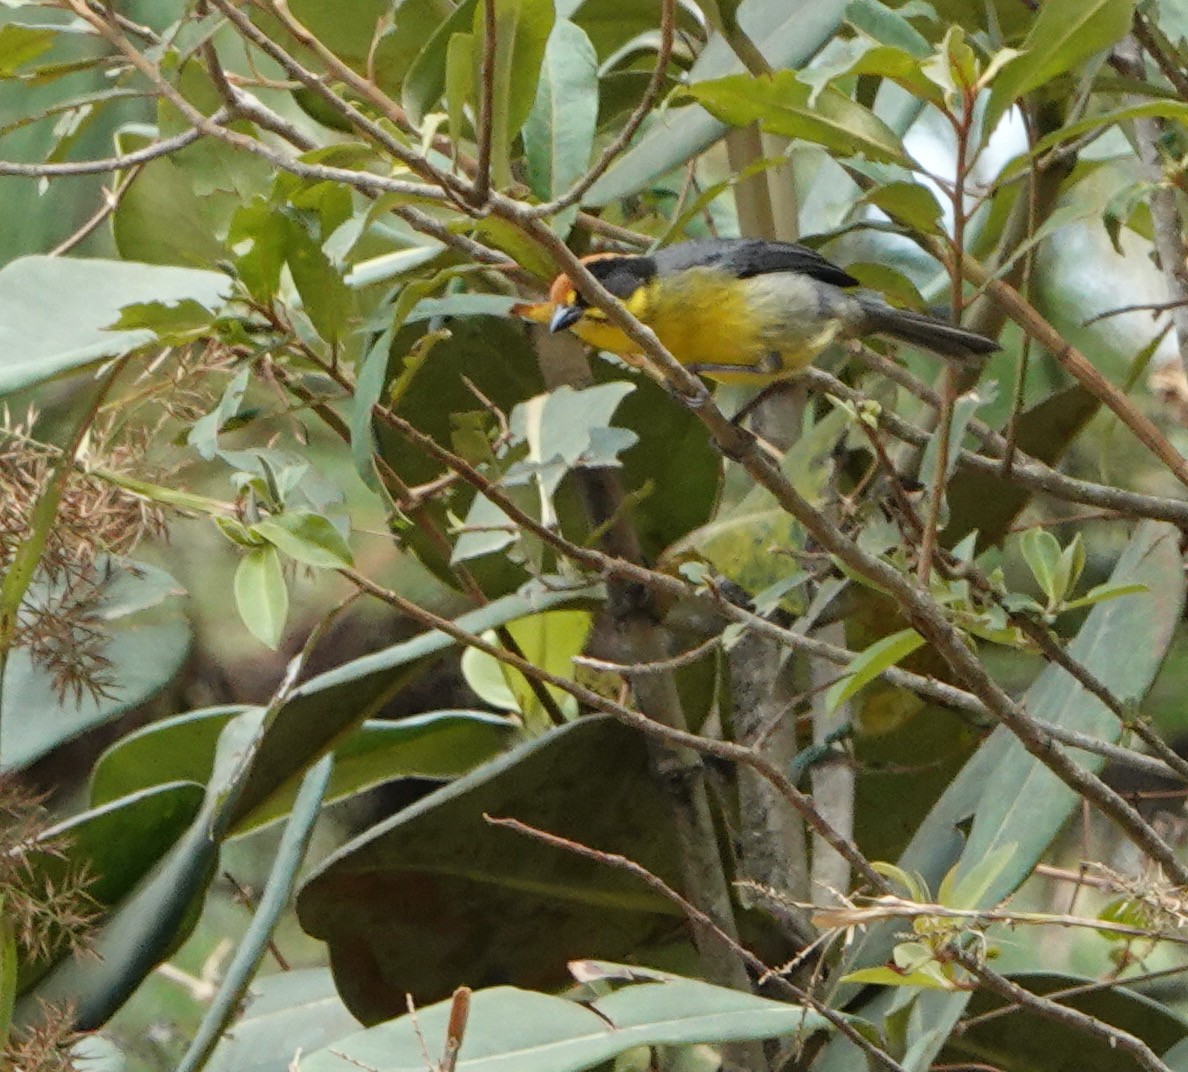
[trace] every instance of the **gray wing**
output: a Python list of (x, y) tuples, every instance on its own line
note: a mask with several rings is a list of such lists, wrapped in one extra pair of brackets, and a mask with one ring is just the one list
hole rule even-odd
[(771, 273), (788, 272), (802, 274), (819, 281), (845, 288), (859, 286), (856, 279), (815, 251), (801, 244), (755, 239), (712, 239), (681, 243), (658, 251), (653, 256), (660, 274), (674, 273), (693, 267), (717, 267), (741, 279)]

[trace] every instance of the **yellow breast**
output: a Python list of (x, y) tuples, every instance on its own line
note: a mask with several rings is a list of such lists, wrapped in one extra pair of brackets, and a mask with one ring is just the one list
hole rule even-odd
[[(738, 371), (706, 370), (707, 377), (723, 382), (760, 384), (783, 378), (806, 366), (832, 339), (835, 332), (820, 323), (807, 333), (789, 317), (799, 295), (774, 292), (770, 283), (740, 279), (708, 268), (694, 268), (644, 286), (626, 301), (627, 308), (642, 322), (649, 326), (678, 361), (693, 366), (738, 366)], [(629, 358), (639, 354), (639, 347), (593, 309), (573, 329), (585, 343)]]

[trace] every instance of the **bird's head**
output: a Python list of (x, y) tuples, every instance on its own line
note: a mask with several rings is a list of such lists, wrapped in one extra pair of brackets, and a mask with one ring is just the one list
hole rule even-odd
[[(512, 307), (512, 313), (525, 319), (548, 325), (551, 332), (572, 329), (581, 337), (585, 336), (584, 328), (606, 325), (606, 313), (590, 304), (581, 295), (568, 275), (562, 274), (556, 277), (550, 287), (547, 301), (539, 303), (522, 303)], [(609, 253), (602, 253), (583, 258), (583, 262), (591, 273), (610, 293), (630, 306), (632, 298), (656, 276), (656, 264), (652, 257)]]

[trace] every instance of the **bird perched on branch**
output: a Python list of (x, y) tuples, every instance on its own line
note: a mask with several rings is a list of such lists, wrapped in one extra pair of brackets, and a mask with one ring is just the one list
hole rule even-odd
[[(879, 334), (956, 361), (970, 361), (999, 349), (995, 341), (928, 315), (892, 307), (880, 294), (856, 289), (859, 281), (815, 251), (798, 244), (757, 239), (687, 241), (644, 256), (604, 252), (584, 259), (587, 268), (637, 319), (653, 330), (672, 355), (692, 371), (725, 383), (765, 384), (796, 374), (835, 341)], [(546, 302), (513, 306), (514, 314), (548, 326), (552, 332), (568, 329), (590, 346), (615, 353), (636, 364), (642, 349), (579, 293), (564, 273), (553, 282)]]

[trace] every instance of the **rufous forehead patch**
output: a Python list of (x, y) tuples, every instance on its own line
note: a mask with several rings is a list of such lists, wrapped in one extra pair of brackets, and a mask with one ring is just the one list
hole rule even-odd
[(549, 291), (549, 300), (557, 305), (568, 305), (573, 303), (575, 296), (575, 288), (567, 275), (561, 274), (554, 279)]

